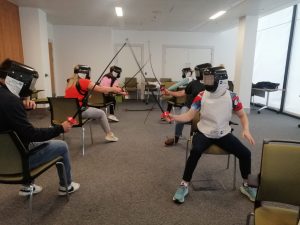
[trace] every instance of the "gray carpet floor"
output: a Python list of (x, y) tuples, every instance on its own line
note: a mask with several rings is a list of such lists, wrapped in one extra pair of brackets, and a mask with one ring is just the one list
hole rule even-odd
[[(112, 130), (119, 139), (117, 143), (107, 143), (104, 139), (104, 134), (98, 124), (92, 123), (94, 142), (92, 146), (89, 129), (86, 129), (86, 154), (82, 157), (81, 139), (81, 129), (77, 128), (65, 135), (65, 139), (69, 146), (72, 164), (73, 179), (81, 184), (80, 190), (72, 195), (68, 203), (64, 197), (57, 196), (58, 182), (55, 166), (37, 179), (36, 183), (43, 186), (44, 190), (33, 198), (33, 224), (50, 225), (240, 225), (245, 224), (247, 214), (253, 209), (253, 204), (239, 192), (241, 176), (237, 165), (237, 176), (236, 189), (232, 191), (233, 160), (231, 156), (230, 168), (226, 170), (227, 156), (218, 156), (202, 155), (192, 179), (210, 179), (209, 183), (204, 181), (197, 185), (211, 187), (215, 190), (195, 191), (191, 189), (185, 203), (181, 205), (173, 204), (172, 197), (181, 179), (185, 163), (186, 145), (186, 139), (189, 133), (190, 126), (185, 125), (184, 134), (176, 146), (164, 147), (165, 136), (172, 136), (174, 132), (174, 124), (169, 124), (160, 120), (160, 111), (155, 104), (153, 111), (132, 111), (130, 110), (151, 109), (152, 103), (146, 104), (132, 100), (118, 105), (116, 113), (121, 122), (115, 123), (110, 123)], [(258, 173), (260, 164), (262, 144), (263, 138), (288, 139), (300, 139), (300, 130), (297, 126), (299, 122), (297, 119), (264, 109), (261, 114), (257, 114), (255, 108), (249, 113), (250, 128), (256, 141), (256, 146), (250, 146), (242, 140), (252, 151), (252, 173)], [(19, 185), (2, 185), (0, 187), (0, 225), (6, 225), (27, 224), (28, 214), (28, 199), (18, 196)], [(37, 110), (29, 112), (30, 121), (37, 127), (50, 126), (50, 115), (48, 111)], [(234, 126), (234, 134), (240, 138), (241, 126)], [(238, 122), (238, 118), (234, 116), (233, 121)]]

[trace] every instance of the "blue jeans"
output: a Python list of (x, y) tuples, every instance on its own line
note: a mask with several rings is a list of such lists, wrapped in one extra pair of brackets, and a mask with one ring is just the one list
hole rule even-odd
[[(71, 174), (71, 170), (69, 158), (69, 152), (67, 144), (64, 141), (60, 140), (48, 140), (50, 141), (42, 142), (34, 142), (29, 144), (29, 150), (34, 152), (29, 156), (29, 165), (30, 169), (36, 168), (40, 165), (52, 160), (58, 156), (62, 156), (63, 158), (63, 162), (65, 167), (67, 180), (68, 185), (70, 185), (72, 181)], [(57, 169), (57, 170), (59, 178), (59, 184), (64, 187), (64, 180), (63, 171), (58, 168)]]
[[(178, 137), (182, 136), (182, 133), (184, 126), (185, 123), (176, 123), (175, 128), (175, 136)], [(182, 114), (188, 111), (190, 109), (186, 106), (182, 106), (184, 107), (181, 107), (180, 112), (180, 114)]]

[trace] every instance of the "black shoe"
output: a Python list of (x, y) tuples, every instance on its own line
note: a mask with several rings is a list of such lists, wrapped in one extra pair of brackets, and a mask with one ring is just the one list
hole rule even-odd
[(167, 146), (171, 146), (175, 144), (175, 142), (174, 138), (168, 138), (165, 142), (166, 147)]
[(171, 146), (177, 143), (178, 143), (179, 137), (175, 136), (175, 138), (167, 138), (166, 142), (165, 140), (165, 145), (167, 146)]

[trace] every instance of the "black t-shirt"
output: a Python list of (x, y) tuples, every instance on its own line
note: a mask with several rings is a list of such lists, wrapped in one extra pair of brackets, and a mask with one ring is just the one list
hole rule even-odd
[(194, 98), (199, 94), (199, 92), (203, 91), (205, 90), (205, 86), (198, 80), (194, 80), (190, 82), (185, 89), (185, 94), (186, 92), (187, 97), (185, 105), (189, 108), (190, 108)]
[(61, 125), (48, 128), (36, 128), (28, 121), (26, 112), (22, 102), (19, 98), (10, 92), (7, 88), (0, 85), (0, 98), (1, 96), (0, 105), (0, 132), (3, 131), (11, 130), (15, 131), (23, 143), (26, 148), (30, 142), (40, 142), (49, 140), (55, 137), (64, 132), (63, 128)]

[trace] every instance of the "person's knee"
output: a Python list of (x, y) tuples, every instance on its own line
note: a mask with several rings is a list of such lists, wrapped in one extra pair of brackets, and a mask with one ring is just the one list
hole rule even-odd
[(66, 142), (61, 140), (51, 140), (50, 145), (53, 145), (51, 146), (54, 150), (55, 149), (62, 154), (64, 154), (68, 152), (68, 146)]
[(104, 111), (100, 109), (99, 109), (97, 113), (98, 114), (98, 118), (102, 119), (102, 118), (106, 117), (106, 115)]
[(241, 155), (241, 157), (245, 160), (251, 160), (251, 151), (248, 149), (246, 147)]

